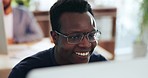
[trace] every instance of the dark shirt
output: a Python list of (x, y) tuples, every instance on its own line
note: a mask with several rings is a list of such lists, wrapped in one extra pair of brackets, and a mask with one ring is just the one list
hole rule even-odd
[[(59, 66), (56, 62), (55, 60), (53, 48), (50, 48), (50, 49), (40, 52), (32, 56), (26, 58), (16, 65), (12, 70), (8, 78), (26, 78), (27, 73), (31, 70), (37, 68), (50, 67), (55, 66)], [(96, 55), (97, 54), (92, 54), (90, 58), (89, 62), (106, 61), (106, 59), (102, 56), (100, 54)]]

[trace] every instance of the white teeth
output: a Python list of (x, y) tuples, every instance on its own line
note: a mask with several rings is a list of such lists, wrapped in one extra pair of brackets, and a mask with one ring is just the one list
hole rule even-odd
[(80, 53), (81, 52), (76, 52), (77, 55), (82, 56), (86, 56), (90, 53), (89, 52), (85, 52), (84, 54), (84, 52)]

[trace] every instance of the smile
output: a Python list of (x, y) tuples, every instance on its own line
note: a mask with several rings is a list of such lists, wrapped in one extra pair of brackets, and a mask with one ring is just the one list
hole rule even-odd
[(88, 56), (89, 52), (76, 52), (77, 55), (82, 56)]

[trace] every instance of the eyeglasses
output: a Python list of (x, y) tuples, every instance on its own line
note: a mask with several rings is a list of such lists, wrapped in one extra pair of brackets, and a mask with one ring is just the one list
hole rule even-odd
[(89, 42), (93, 42), (97, 40), (99, 40), (99, 38), (101, 34), (101, 32), (97, 30), (87, 33), (77, 33), (66, 35), (63, 34), (57, 31), (55, 31), (56, 33), (66, 38), (67, 38), (67, 42), (70, 44), (77, 44), (81, 42), (85, 35), (86, 37), (87, 38)]

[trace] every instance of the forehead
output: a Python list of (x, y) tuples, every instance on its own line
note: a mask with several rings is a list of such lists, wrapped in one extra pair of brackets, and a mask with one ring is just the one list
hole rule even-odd
[(94, 28), (94, 26), (91, 21), (91, 17), (88, 13), (88, 12), (81, 13), (71, 12), (67, 12), (62, 14), (60, 19), (61, 27), (61, 31), (66, 32), (88, 32), (93, 30)]

